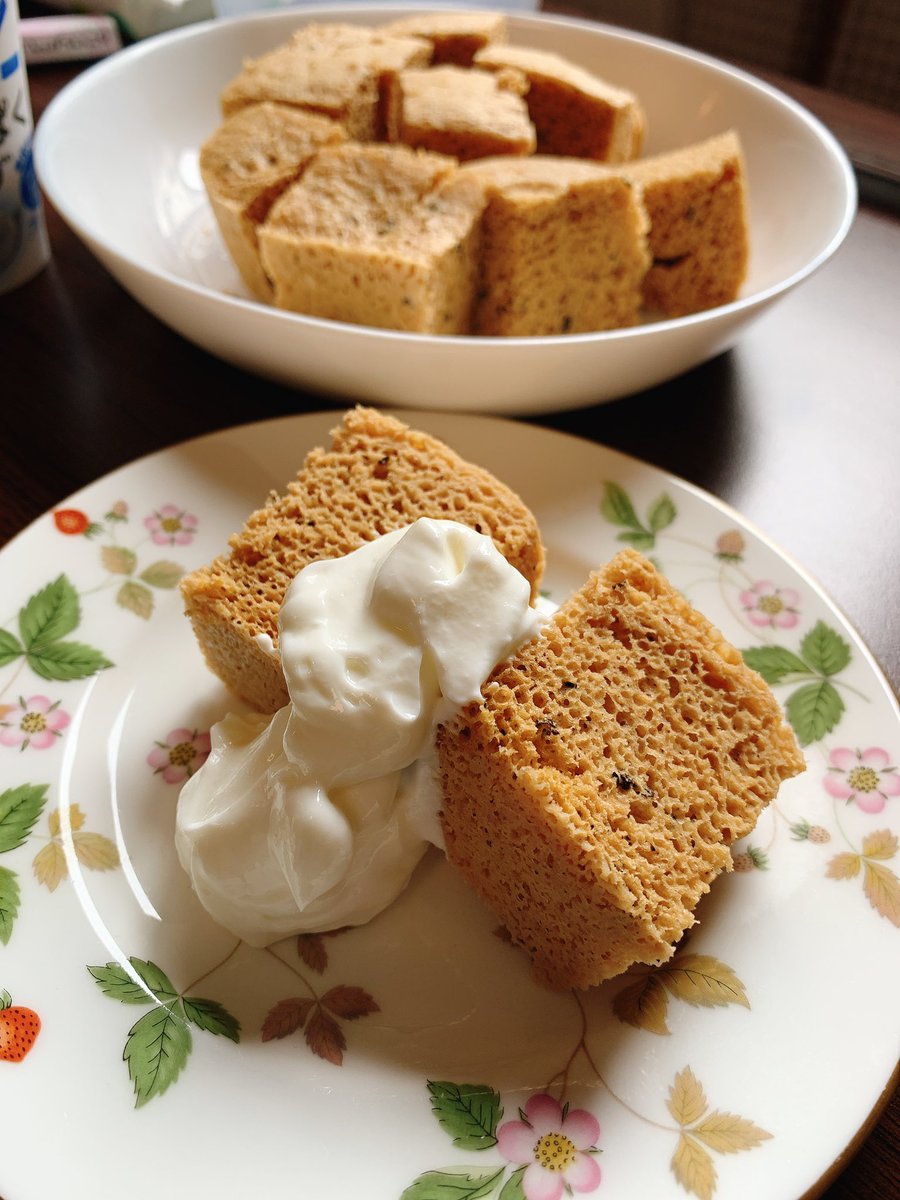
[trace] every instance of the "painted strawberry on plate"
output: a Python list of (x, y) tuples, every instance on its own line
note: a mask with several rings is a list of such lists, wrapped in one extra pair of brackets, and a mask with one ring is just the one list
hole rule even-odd
[(15, 1062), (22, 1061), (34, 1045), (41, 1028), (41, 1022), (38, 1014), (29, 1008), (13, 1004), (9, 991), (3, 990), (0, 994), (0, 1061)]

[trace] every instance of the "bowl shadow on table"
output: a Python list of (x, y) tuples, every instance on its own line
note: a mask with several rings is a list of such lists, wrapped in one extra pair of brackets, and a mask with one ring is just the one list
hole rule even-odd
[(537, 418), (535, 422), (565, 432), (583, 436), (661, 468), (724, 499), (734, 474), (734, 465), (751, 436), (742, 389), (741, 352), (739, 346), (725, 352), (673, 380), (643, 392), (585, 410), (578, 410)]

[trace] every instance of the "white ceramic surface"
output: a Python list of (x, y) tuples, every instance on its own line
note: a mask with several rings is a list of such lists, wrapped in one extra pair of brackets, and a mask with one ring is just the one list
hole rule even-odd
[(511, 37), (517, 42), (555, 51), (638, 93), (648, 113), (648, 153), (684, 145), (734, 126), (745, 146), (751, 201), (752, 262), (741, 299), (703, 314), (600, 334), (528, 339), (439, 338), (363, 328), (286, 313), (250, 300), (221, 243), (197, 171), (197, 148), (218, 124), (217, 94), (247, 58), (279, 44), (300, 21), (352, 19), (377, 24), (397, 15), (397, 8), (352, 7), (306, 8), (203, 24), (148, 40), (86, 71), (55, 99), (38, 124), (35, 158), (42, 186), (58, 211), (118, 280), (147, 308), (190, 340), (245, 369), (306, 389), (379, 403), (463, 411), (533, 413), (596, 403), (636, 392), (680, 373), (731, 346), (750, 321), (829, 258), (848, 231), (857, 198), (852, 172), (835, 140), (810, 114), (778, 92), (737, 70), (663, 42), (582, 22), (520, 14), (510, 16)]
[[(297, 1200), (433, 1200), (438, 1196), (552, 1200), (563, 1179), (609, 1200), (685, 1198), (796, 1200), (819, 1179), (864, 1123), (898, 1059), (900, 969), (900, 714), (868, 652), (812, 581), (732, 512), (690, 486), (617, 453), (535, 427), (464, 415), (416, 413), (410, 419), (502, 476), (535, 509), (549, 550), (547, 586), (557, 601), (625, 542), (637, 545), (768, 674), (806, 744), (807, 772), (787, 785), (700, 909), (700, 923), (665, 971), (637, 971), (581, 996), (546, 993), (530, 982), (525, 958), (496, 935), (496, 923), (434, 850), (399, 901), (367, 927), (255, 951), (237, 942), (205, 917), (178, 865), (172, 843), (178, 783), (205, 755), (205, 732), (233, 703), (205, 668), (181, 609), (176, 578), (223, 549), (228, 533), (325, 438), (335, 415), (326, 413), (246, 426), (170, 449), (113, 472), (43, 517), (0, 552), (0, 995), (0, 1193), (9, 1200), (91, 1200), (120, 1193), (134, 1200)], [(3, 1061), (9, 1021), (31, 1022), (35, 1013), (43, 1025), (18, 1062)], [(531, 1160), (558, 1128), (572, 1147), (565, 1172), (549, 1172)], [(533, 1130), (523, 1132), (516, 1111), (528, 1101)]]

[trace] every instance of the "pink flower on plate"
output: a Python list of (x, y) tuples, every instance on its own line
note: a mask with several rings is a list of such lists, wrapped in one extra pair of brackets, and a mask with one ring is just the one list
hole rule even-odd
[(799, 619), (800, 594), (794, 588), (779, 588), (771, 580), (760, 580), (755, 583), (752, 588), (742, 591), (739, 596), (739, 600), (751, 623), (757, 626), (786, 629), (794, 627)]
[(159, 545), (185, 545), (191, 542), (197, 531), (198, 522), (196, 517), (172, 504), (166, 504), (145, 519), (144, 524), (150, 532), (153, 542)]
[(165, 740), (156, 742), (154, 749), (147, 755), (147, 761), (156, 774), (161, 774), (166, 783), (177, 784), (182, 782), (193, 774), (206, 760), (210, 752), (211, 744), (209, 733), (185, 728), (178, 728), (169, 732)]
[(59, 707), (60, 701), (52, 701), (44, 695), (35, 695), (25, 699), (20, 697), (17, 705), (6, 709), (0, 722), (0, 745), (17, 746), (22, 750), (29, 746), (34, 749), (45, 749), (51, 746), (70, 722), (70, 715)]
[(869, 813), (877, 813), (883, 810), (888, 798), (900, 795), (900, 777), (886, 750), (879, 747), (871, 747), (864, 750), (841, 748), (832, 751), (829, 756), (829, 771), (824, 780), (824, 787), (829, 794), (848, 803), (855, 802), (862, 811)]
[(564, 1108), (550, 1095), (542, 1093), (531, 1097), (526, 1104), (521, 1120), (506, 1122), (499, 1127), (497, 1134), (499, 1152), (507, 1161), (525, 1168), (522, 1180), (522, 1190), (527, 1200), (559, 1200), (564, 1192), (592, 1193), (600, 1184), (601, 1174), (599, 1165), (593, 1157), (600, 1134), (600, 1126), (595, 1117), (585, 1110)]

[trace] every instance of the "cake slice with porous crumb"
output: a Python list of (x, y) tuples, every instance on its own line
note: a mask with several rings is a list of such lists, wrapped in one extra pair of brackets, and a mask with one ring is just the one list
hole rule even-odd
[(420, 38), (392, 36), (370, 27), (339, 24), (311, 24), (297, 31), (291, 41), (257, 58), (246, 60), (241, 71), (220, 93), (220, 106), (225, 117), (239, 109), (268, 99), (324, 115), (343, 123), (350, 137), (363, 141), (375, 141), (383, 136), (383, 79), (391, 72), (413, 66), (428, 66), (432, 51), (430, 43)]
[(299, 181), (282, 194), (259, 231), (261, 262), (274, 287), (274, 303), (282, 308), (308, 315), (378, 327), (435, 334), (468, 334), (477, 288), (483, 191), (475, 181), (457, 175), (456, 159), (398, 145), (349, 145), (321, 150)]
[(650, 224), (649, 239), (653, 262), (644, 283), (645, 306), (651, 311), (675, 318), (736, 300), (746, 275), (749, 255), (748, 203), (743, 155), (737, 132), (729, 131), (700, 143), (631, 163), (623, 170), (642, 187)]
[(405, 70), (392, 75), (387, 87), (386, 120), (388, 141), (453, 156), (462, 161), (496, 155), (531, 155), (535, 150), (536, 138), (522, 94), (527, 86), (521, 73), (490, 74), (449, 65)]
[(276, 199), (300, 174), (319, 148), (344, 143), (348, 137), (343, 127), (329, 118), (271, 102), (264, 102), (238, 111), (224, 121), (202, 146), (199, 155), (200, 174), (223, 240), (247, 286), (261, 300), (271, 302), (274, 289), (259, 260), (258, 230)]
[(443, 788), (442, 822), (448, 859), (497, 914), (516, 943), (530, 953), (534, 977), (554, 989), (587, 988), (639, 964), (668, 960), (678, 939), (694, 922), (694, 909), (718, 873), (731, 868), (730, 844), (749, 832), (783, 781), (804, 770), (804, 759), (772, 693), (760, 677), (744, 665), (740, 653), (639, 554), (625, 550), (596, 574), (560, 608), (541, 634), (496, 669), (482, 688), (482, 698), (437, 732)]
[(422, 13), (399, 19), (381, 27), (383, 32), (395, 36), (424, 38), (432, 44), (432, 61), (435, 65), (447, 63), (464, 67), (470, 67), (475, 53), (489, 45), (507, 41), (508, 23), (506, 13), (472, 10), (468, 11)]
[(487, 202), (482, 222), (481, 274), (474, 323), (475, 333), (491, 336), (541, 336), (598, 331), (637, 324), (641, 304), (643, 279), (650, 262), (646, 237), (647, 221), (639, 188), (613, 169), (580, 160), (537, 155), (520, 158), (497, 158), (464, 164), (458, 174), (477, 180), (485, 187)]
[(634, 93), (610, 85), (587, 70), (553, 52), (508, 45), (489, 45), (475, 54), (473, 66), (493, 72), (515, 67), (525, 75), (529, 85), (526, 97), (529, 113), (537, 134), (537, 152), (616, 163), (633, 159), (641, 152), (647, 121), (642, 107)]
[(332, 435), (331, 447), (311, 450), (297, 476), (280, 496), (275, 494), (230, 539), (229, 552), (183, 578), (181, 588), (187, 614), (208, 665), (232, 691), (260, 713), (274, 713), (289, 701), (278, 651), (278, 616), (285, 593), (294, 576), (311, 561), (342, 556), (385, 533), (404, 527), (421, 517), (455, 520), (491, 537), (500, 552), (530, 582), (534, 599), (543, 573), (544, 553), (536, 520), (520, 498), (486, 471), (465, 461), (436, 438), (414, 430), (389, 415), (359, 406), (347, 413)]

